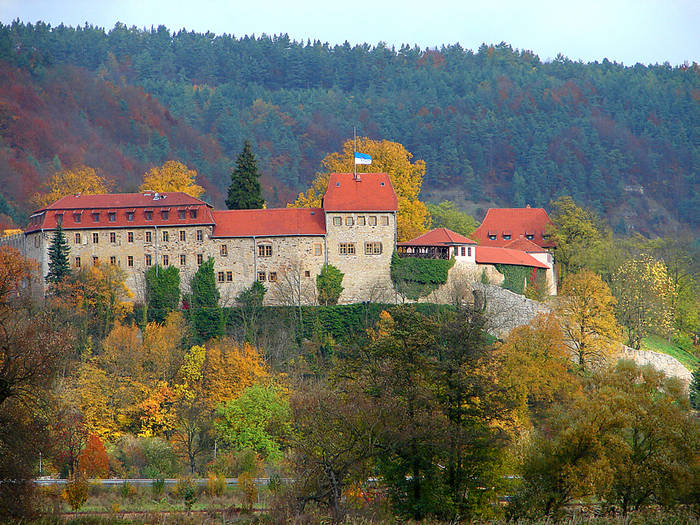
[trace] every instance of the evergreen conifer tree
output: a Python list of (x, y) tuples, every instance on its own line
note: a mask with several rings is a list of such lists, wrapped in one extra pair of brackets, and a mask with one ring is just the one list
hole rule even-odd
[(49, 272), (45, 278), (48, 283), (56, 283), (60, 282), (70, 273), (69, 258), (69, 253), (70, 249), (63, 233), (61, 222), (59, 220), (49, 251)]
[(260, 175), (257, 168), (257, 162), (251, 148), (250, 142), (246, 140), (243, 150), (238, 156), (236, 162), (236, 166), (231, 175), (231, 184), (228, 191), (228, 195), (226, 202), (228, 209), (255, 209), (262, 208), (264, 204), (261, 194), (261, 187), (258, 179)]

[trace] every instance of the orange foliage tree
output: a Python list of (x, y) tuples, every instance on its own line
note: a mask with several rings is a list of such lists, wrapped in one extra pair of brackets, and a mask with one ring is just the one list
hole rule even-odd
[(43, 189), (43, 193), (37, 193), (32, 197), (31, 202), (36, 208), (42, 208), (51, 204), (64, 196), (80, 193), (81, 194), (95, 194), (108, 193), (114, 189), (114, 182), (101, 176), (91, 167), (82, 165), (72, 169), (67, 169), (57, 173), (50, 178), (45, 184)]
[[(411, 163), (413, 155), (399, 143), (384, 140), (377, 141), (364, 137), (357, 137), (357, 150), (372, 156), (372, 164), (357, 166), (358, 172), (385, 172), (389, 175), (398, 199), (397, 227), (399, 241), (408, 240), (425, 232), (430, 224), (430, 217), (425, 204), (418, 200), (426, 168), (425, 162), (421, 159)], [(300, 193), (297, 199), (291, 206), (298, 207), (320, 207), (322, 198), (327, 188), (330, 172), (354, 172), (354, 140), (348, 140), (343, 145), (342, 151), (328, 154), (322, 161), (322, 172), (318, 173), (310, 188), (304, 193)]]
[(204, 192), (204, 188), (196, 184), (197, 172), (189, 168), (181, 162), (171, 160), (164, 163), (162, 166), (153, 168), (144, 175), (144, 183), (139, 187), (140, 191), (150, 190), (158, 192), (183, 192), (197, 198), (201, 196)]
[(78, 469), (80, 473), (87, 477), (94, 478), (102, 478), (106, 477), (109, 471), (109, 461), (103, 441), (96, 434), (91, 434), (88, 439), (86, 446), (81, 452), (78, 457)]

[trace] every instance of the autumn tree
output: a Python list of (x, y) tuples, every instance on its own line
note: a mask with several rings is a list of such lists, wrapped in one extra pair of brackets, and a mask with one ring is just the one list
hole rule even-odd
[(196, 184), (197, 172), (189, 168), (181, 162), (171, 160), (166, 162), (161, 166), (154, 167), (145, 174), (143, 183), (138, 190), (143, 191), (149, 190), (157, 192), (182, 192), (198, 199), (204, 192), (204, 188)]
[(642, 255), (625, 262), (613, 276), (613, 290), (617, 299), (616, 313), (621, 324), (626, 328), (628, 343), (636, 349), (640, 348), (642, 339), (650, 333), (668, 334), (673, 324), (673, 303), (675, 290), (664, 263), (647, 255)]
[[(358, 165), (358, 172), (385, 172), (389, 175), (398, 199), (397, 227), (399, 241), (408, 240), (419, 235), (427, 230), (430, 220), (425, 204), (418, 200), (426, 168), (424, 160), (419, 160), (411, 163), (412, 155), (399, 143), (387, 141), (375, 141), (366, 137), (357, 137), (357, 150), (372, 156), (372, 165)], [(321, 171), (306, 192), (299, 195), (293, 206), (298, 207), (320, 207), (322, 198), (327, 187), (330, 174), (334, 172), (354, 172), (354, 140), (348, 140), (343, 145), (342, 151), (328, 154), (321, 162)]]
[(44, 192), (35, 194), (32, 198), (32, 204), (38, 209), (49, 205), (65, 196), (77, 194), (87, 195), (108, 193), (114, 189), (114, 182), (106, 179), (98, 174), (93, 168), (86, 166), (78, 166), (74, 168), (61, 171), (52, 176), (45, 184), (43, 188)]
[(580, 386), (571, 370), (572, 363), (560, 324), (554, 314), (536, 316), (529, 324), (514, 328), (505, 340), (498, 348), (500, 367), (499, 380), (510, 390), (516, 393), (522, 424), (540, 421), (552, 404), (565, 402), (575, 396)]
[(560, 289), (556, 312), (559, 317), (566, 344), (582, 369), (594, 364), (604, 363), (613, 353), (620, 338), (620, 329), (614, 314), (615, 299), (612, 295), (609, 288), (599, 276), (588, 270), (582, 270), (565, 278)]
[(39, 451), (46, 456), (49, 448), (47, 434), (53, 412), (50, 389), (72, 348), (73, 335), (62, 319), (60, 310), (55, 310), (49, 305), (41, 307), (32, 303), (27, 284), (31, 282), (36, 266), (26, 259), (14, 248), (0, 246), (0, 479), (3, 486), (0, 492), (0, 516), (20, 517), (30, 511), (35, 503), (32, 496), (35, 485), (31, 482)]
[(109, 459), (103, 441), (95, 434), (89, 436), (85, 447), (78, 456), (78, 469), (81, 474), (89, 478), (103, 478), (107, 476), (109, 471)]
[(258, 172), (257, 163), (250, 142), (246, 140), (242, 151), (238, 156), (236, 162), (236, 166), (231, 175), (231, 183), (228, 190), (228, 195), (226, 202), (228, 209), (254, 209), (263, 208), (265, 203), (262, 197), (260, 184), (258, 180), (260, 176)]
[(585, 267), (585, 258), (588, 251), (599, 243), (602, 238), (601, 228), (598, 217), (591, 211), (578, 206), (570, 196), (563, 196), (550, 203), (552, 208), (551, 217), (553, 224), (548, 230), (555, 245), (555, 258), (561, 269), (562, 279), (569, 273), (576, 272)]
[(70, 272), (69, 257), (70, 249), (64, 235), (61, 223), (59, 220), (53, 236), (52, 242), (49, 248), (49, 272), (45, 278), (48, 283), (54, 283), (61, 282)]

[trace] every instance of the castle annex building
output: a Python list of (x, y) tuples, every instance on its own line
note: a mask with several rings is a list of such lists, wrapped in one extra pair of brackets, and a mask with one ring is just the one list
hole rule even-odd
[(145, 288), (144, 273), (151, 265), (176, 266), (180, 269), (183, 286), (202, 263), (210, 257), (214, 258), (214, 267), (223, 303), (233, 303), (237, 295), (256, 281), (264, 282), (267, 287), (266, 302), (281, 304), (312, 303), (315, 297), (316, 278), (324, 264), (333, 264), (345, 274), (340, 302), (372, 300), (391, 290), (390, 271), (391, 256), (396, 242), (396, 221), (397, 199), (388, 175), (384, 173), (364, 174), (357, 178), (351, 174), (333, 173), (320, 208), (296, 208), (241, 210), (215, 210), (203, 201), (179, 192), (87, 195), (66, 196), (33, 214), (26, 231), (5, 241), (38, 262), (42, 277), (48, 273), (48, 252), (57, 224), (61, 224), (70, 248), (70, 262), (73, 270), (97, 263), (118, 265), (127, 272), (126, 284), (138, 300), (143, 300)]

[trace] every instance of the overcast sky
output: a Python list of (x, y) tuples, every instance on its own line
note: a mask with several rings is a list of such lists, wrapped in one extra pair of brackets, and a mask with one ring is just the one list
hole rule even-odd
[(0, 0), (0, 21), (6, 24), (17, 18), (25, 22), (44, 21), (53, 24), (82, 25), (86, 22), (109, 29), (118, 21), (141, 28), (162, 25), (172, 30), (186, 29), (201, 32), (228, 33), (236, 36), (286, 33), (296, 40), (316, 39), (333, 44), (342, 42), (375, 44), (381, 41), (398, 46), (404, 43), (435, 47), (458, 42), (464, 47), (475, 51), (481, 43), (507, 42), (515, 48), (532, 50), (544, 60), (553, 59), (559, 52), (573, 60), (593, 61), (605, 58), (629, 65), (669, 62), (674, 65), (700, 60), (700, 0), (478, 0), (419, 0), (355, 0), (348, 2), (329, 0), (199, 0), (195, 1), (163, 0)]

